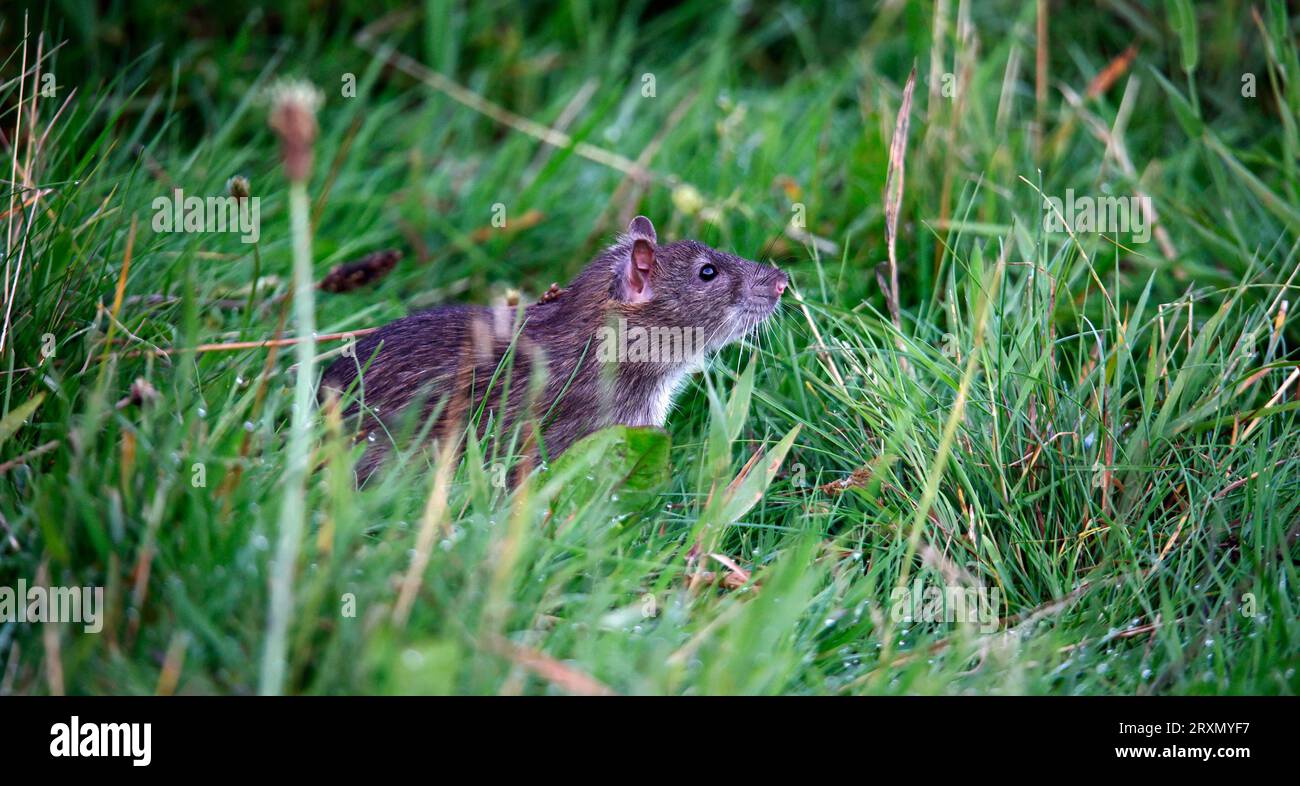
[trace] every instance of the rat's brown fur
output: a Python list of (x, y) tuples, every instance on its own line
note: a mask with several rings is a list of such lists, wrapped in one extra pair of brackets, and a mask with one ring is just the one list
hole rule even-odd
[[(521, 331), (518, 309), (504, 307), (446, 306), (415, 314), (391, 323), (358, 341), (352, 356), (339, 359), (324, 373), (322, 389), (349, 390), (364, 403), (363, 430), (373, 443), (357, 468), (362, 480), (371, 474), (386, 456), (391, 431), (413, 402), (421, 402), (421, 423), (436, 411), (431, 437), (453, 435), (482, 407), (481, 430), (490, 418), (513, 428), (523, 411), (540, 424), (546, 453), (553, 458), (586, 434), (611, 424), (662, 426), (675, 392), (689, 373), (701, 367), (706, 355), (752, 331), (775, 310), (788, 277), (778, 269), (720, 252), (690, 239), (659, 246), (651, 223), (639, 216), (617, 243), (598, 255), (566, 289), (524, 309)], [(622, 324), (632, 336), (637, 328), (693, 328), (705, 345), (667, 357), (629, 360), (626, 352), (612, 360), (601, 345)], [(710, 264), (717, 274), (706, 282), (699, 273)], [(536, 452), (529, 429), (525, 452)], [(513, 344), (510, 363), (502, 363)], [(361, 385), (353, 385), (363, 368)]]

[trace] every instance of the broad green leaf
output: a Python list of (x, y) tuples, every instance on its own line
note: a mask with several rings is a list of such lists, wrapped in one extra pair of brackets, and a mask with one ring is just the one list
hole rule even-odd
[(746, 514), (763, 496), (779, 469), (801, 428), (801, 424), (796, 424), (775, 447), (769, 450), (745, 476), (726, 497), (722, 513), (722, 523), (733, 523)]
[(462, 659), (459, 646), (454, 641), (435, 639), (405, 642), (391, 630), (381, 630), (369, 638), (363, 658), (363, 671), (381, 687), (383, 692), (398, 695), (446, 695), (455, 691), (455, 680)]
[(756, 355), (751, 357), (750, 361), (740, 376), (728, 400), (726, 415), (727, 419), (727, 434), (729, 442), (734, 442), (738, 437), (748, 414), (753, 391)]
[(44, 397), (44, 393), (39, 393), (31, 399), (14, 408), (0, 420), (0, 447), (4, 444), (23, 424), (34, 412), (38, 408)]
[(584, 506), (596, 499), (617, 499), (617, 508), (622, 510), (633, 509), (644, 504), (647, 498), (667, 484), (670, 476), (669, 469), (670, 437), (662, 429), (616, 425), (597, 431), (574, 444), (552, 463), (539, 495), (541, 501), (557, 500), (557, 507)]

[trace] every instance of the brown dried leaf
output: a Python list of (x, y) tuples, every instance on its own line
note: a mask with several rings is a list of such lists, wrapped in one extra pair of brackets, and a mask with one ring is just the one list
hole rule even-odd
[(394, 248), (374, 252), (360, 259), (334, 267), (321, 281), (318, 286), (323, 291), (334, 293), (348, 292), (379, 281), (391, 271), (402, 257), (402, 252)]
[(1090, 99), (1106, 93), (1120, 77), (1128, 71), (1138, 51), (1136, 45), (1130, 45), (1122, 54), (1112, 60), (1090, 83), (1086, 91), (1086, 97)]
[(596, 679), (565, 664), (539, 651), (516, 644), (501, 636), (495, 636), (491, 639), (490, 647), (494, 651), (547, 682), (570, 694), (586, 696), (613, 696), (617, 693)]
[(911, 109), (916, 77), (916, 70), (914, 65), (905, 86), (890, 147), (890, 155), (886, 183), (885, 205), (886, 233), (890, 275), (889, 290), (885, 293), (895, 327), (902, 327), (899, 312), (899, 291), (896, 246), (898, 217), (904, 190), (905, 160)]

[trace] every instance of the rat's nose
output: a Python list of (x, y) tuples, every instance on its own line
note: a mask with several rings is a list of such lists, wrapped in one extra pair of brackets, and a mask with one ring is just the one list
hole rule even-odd
[(788, 275), (781, 273), (774, 283), (772, 290), (776, 298), (781, 297), (788, 284), (789, 280)]

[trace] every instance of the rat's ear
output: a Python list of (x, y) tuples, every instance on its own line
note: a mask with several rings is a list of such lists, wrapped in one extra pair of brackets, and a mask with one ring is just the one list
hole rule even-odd
[(647, 240), (651, 246), (657, 245), (657, 238), (655, 228), (649, 219), (644, 216), (636, 216), (629, 225), (627, 233), (632, 238), (641, 238)]
[(654, 228), (650, 221), (642, 216), (637, 216), (629, 226), (628, 234), (632, 242), (627, 256), (619, 260), (616, 273), (618, 278), (618, 288), (623, 300), (633, 303), (645, 302), (651, 299), (653, 295), (650, 278), (656, 263), (656, 237)]

